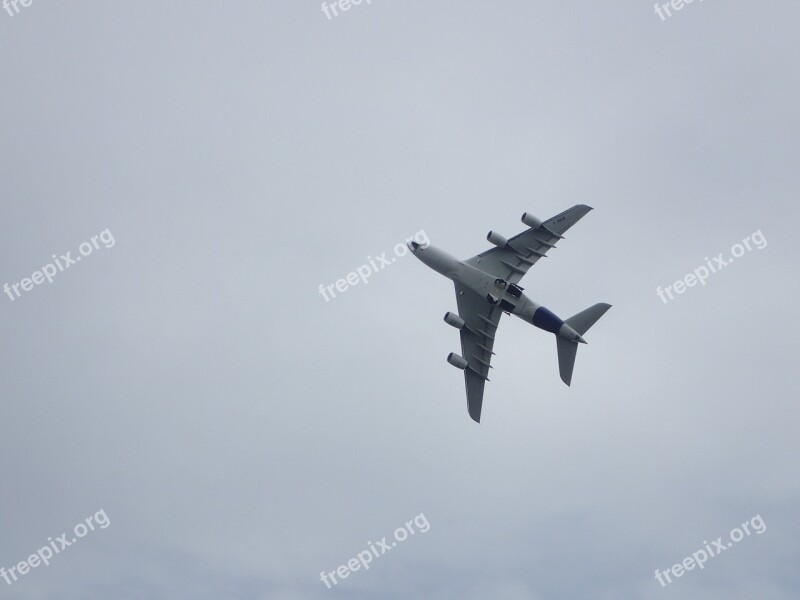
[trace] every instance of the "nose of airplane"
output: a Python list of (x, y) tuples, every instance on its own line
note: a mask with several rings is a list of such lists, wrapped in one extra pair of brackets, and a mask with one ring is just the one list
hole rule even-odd
[(412, 252), (416, 251), (420, 246), (420, 244), (415, 241), (412, 240), (407, 243), (407, 245)]

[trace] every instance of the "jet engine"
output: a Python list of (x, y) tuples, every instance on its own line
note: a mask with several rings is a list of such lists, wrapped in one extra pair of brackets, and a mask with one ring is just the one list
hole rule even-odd
[(459, 369), (464, 370), (468, 367), (468, 361), (461, 356), (454, 353), (450, 353), (447, 358), (447, 360), (450, 364)]
[(530, 213), (524, 212), (521, 219), (523, 223), (534, 229), (540, 227), (542, 223), (542, 221)]
[(459, 330), (463, 328), (466, 322), (458, 315), (451, 312), (447, 312), (444, 316), (444, 321), (449, 325)]
[(493, 231), (490, 231), (487, 235), (487, 240), (496, 246), (503, 247), (507, 246), (508, 242), (507, 238), (506, 238), (500, 234)]

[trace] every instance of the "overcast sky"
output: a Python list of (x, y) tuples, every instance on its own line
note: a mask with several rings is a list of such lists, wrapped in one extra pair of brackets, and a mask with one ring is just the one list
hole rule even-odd
[[(0, 295), (3, 394), (0, 422), (0, 566), (8, 570), (100, 510), (110, 521), (10, 584), (0, 579), (0, 598), (85, 600), (554, 599), (790, 600), (800, 596), (800, 510), (797, 345), (800, 45), (797, 2), (694, 1), (662, 20), (648, 1), (580, 2), (371, 0), (327, 18), (319, 2), (34, 2), (0, 11), (1, 284), (18, 287)], [(460, 259), (485, 251), (490, 228), (509, 237), (523, 230), (522, 212), (548, 218), (579, 202), (595, 208), (521, 281), (529, 296), (565, 318), (599, 301), (614, 305), (580, 346), (571, 389), (560, 381), (552, 336), (509, 316), (501, 322), (480, 426), (467, 416), (463, 375), (444, 360), (460, 350), (458, 332), (441, 321), (456, 305), (452, 283), (393, 248), (418, 232)], [(654, 576), (758, 515), (767, 527), (662, 587)], [(419, 514), (431, 525), (328, 589), (321, 578)], [(765, 241), (665, 304), (657, 293), (753, 234)], [(326, 301), (319, 291), (385, 252), (390, 264)], [(38, 284), (22, 281), (68, 252), (83, 259)]]

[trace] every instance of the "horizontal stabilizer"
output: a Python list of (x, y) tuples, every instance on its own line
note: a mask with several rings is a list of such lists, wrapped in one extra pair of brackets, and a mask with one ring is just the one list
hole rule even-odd
[(585, 334), (607, 311), (612, 306), (606, 303), (599, 303), (565, 320), (565, 322), (581, 335)]
[[(570, 385), (578, 346), (578, 342), (556, 335), (560, 375), (565, 384)], [(567, 319), (565, 323), (581, 336), (587, 332), (608, 310), (612, 306), (605, 303), (599, 303)], [(582, 342), (582, 336), (577, 339)]]

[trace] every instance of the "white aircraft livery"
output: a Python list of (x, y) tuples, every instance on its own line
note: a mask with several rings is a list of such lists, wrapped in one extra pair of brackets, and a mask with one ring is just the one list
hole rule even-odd
[(487, 239), (494, 247), (467, 260), (459, 260), (445, 252), (430, 245), (424, 246), (415, 241), (408, 242), (408, 247), (417, 258), (437, 272), (454, 281), (459, 314), (447, 312), (443, 318), (446, 323), (460, 330), (462, 356), (451, 352), (446, 359), (450, 364), (464, 371), (468, 412), (473, 421), (480, 422), (482, 403), (485, 383), (488, 379), (493, 345), (500, 318), (503, 313), (512, 314), (537, 327), (554, 334), (556, 338), (560, 375), (565, 384), (570, 385), (578, 343), (586, 343), (583, 336), (609, 308), (609, 304), (599, 303), (565, 320), (526, 296), (518, 283), (531, 267), (551, 249), (567, 230), (590, 211), (591, 207), (579, 204), (543, 222), (527, 212), (522, 215), (522, 222), (528, 226), (527, 230), (509, 239), (493, 231), (488, 232)]

